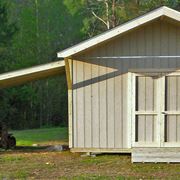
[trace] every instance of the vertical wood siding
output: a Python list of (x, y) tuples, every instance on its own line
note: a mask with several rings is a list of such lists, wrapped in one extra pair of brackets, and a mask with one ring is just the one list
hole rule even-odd
[[(74, 148), (131, 148), (128, 145), (128, 134), (132, 132), (129, 131), (131, 124), (126, 123), (128, 122), (127, 105), (128, 105), (127, 98), (127, 72), (131, 69), (148, 68), (146, 69), (159, 68), (179, 68), (180, 64), (180, 58), (156, 59), (152, 58), (144, 59), (96, 59), (91, 57), (108, 56), (116, 56), (159, 55), (180, 55), (180, 32), (179, 27), (164, 21), (159, 20), (130, 32), (120, 37), (118, 37), (104, 44), (100, 45), (73, 58), (73, 126)], [(148, 116), (146, 121), (150, 121), (152, 129), (148, 129), (148, 125), (144, 122), (147, 130), (152, 132), (152, 136), (145, 138), (149, 141), (153, 141), (153, 122), (156, 120)], [(176, 118), (176, 123), (180, 125), (180, 117)], [(178, 138), (180, 138), (180, 134), (177, 130)], [(150, 104), (147, 108), (151, 109)], [(170, 139), (175, 137), (169, 137)]]

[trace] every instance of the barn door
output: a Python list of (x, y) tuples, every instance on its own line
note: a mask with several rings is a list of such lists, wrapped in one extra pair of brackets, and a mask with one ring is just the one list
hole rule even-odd
[(132, 117), (132, 146), (135, 147), (180, 147), (180, 74), (176, 73), (173, 73), (165, 76), (161, 75), (157, 76), (148, 76), (136, 75), (134, 74), (132, 83), (134, 88), (133, 91), (133, 95), (132, 102), (133, 100)]
[(134, 92), (134, 114), (133, 127), (132, 129), (134, 134), (133, 137), (134, 138), (132, 146), (135, 147), (159, 147), (160, 145), (160, 136), (158, 132), (159, 130), (160, 132), (160, 121), (161, 117), (160, 108), (160, 89), (161, 87), (159, 83), (161, 78), (160, 78), (156, 76), (143, 76), (139, 75), (134, 77), (134, 84), (133, 82), (135, 89), (133, 90)]
[(161, 145), (165, 147), (180, 147), (180, 75), (171, 75), (164, 77), (165, 86), (164, 87), (164, 92), (165, 90), (164, 97), (165, 102), (164, 105), (164, 110), (162, 113), (164, 117), (163, 118), (164, 120), (162, 134), (162, 143)]

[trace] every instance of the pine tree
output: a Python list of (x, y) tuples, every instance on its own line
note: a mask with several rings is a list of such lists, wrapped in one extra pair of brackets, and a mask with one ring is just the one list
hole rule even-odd
[(12, 40), (17, 30), (15, 23), (10, 23), (8, 19), (8, 8), (7, 4), (0, 0), (0, 72), (3, 72), (7, 70), (7, 64), (10, 62), (8, 62), (10, 59), (10, 55), (9, 50), (12, 44)]

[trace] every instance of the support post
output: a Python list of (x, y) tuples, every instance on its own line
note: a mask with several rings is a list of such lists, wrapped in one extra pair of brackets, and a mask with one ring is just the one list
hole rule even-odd
[(66, 76), (67, 80), (68, 92), (68, 127), (69, 143), (69, 148), (72, 148), (73, 146), (73, 139), (72, 141), (73, 137), (72, 139), (73, 135), (72, 124), (73, 123), (72, 120), (73, 122), (72, 113), (72, 98), (73, 100), (72, 95), (72, 59), (69, 59), (65, 58), (65, 62)]

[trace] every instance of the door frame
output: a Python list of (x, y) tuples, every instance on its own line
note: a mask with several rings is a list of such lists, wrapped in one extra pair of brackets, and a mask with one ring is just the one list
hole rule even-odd
[[(141, 76), (144, 74), (136, 72), (137, 73), (130, 73), (129, 78), (129, 82), (131, 82), (131, 127), (131, 138), (132, 136), (131, 145), (133, 147), (180, 147), (180, 142), (166, 142), (164, 141), (165, 137), (165, 115), (167, 115), (165, 109), (165, 80), (166, 76), (180, 76), (180, 71), (175, 71), (177, 72), (169, 73), (164, 73), (160, 72), (158, 73), (159, 77), (157, 83), (157, 97), (159, 97), (156, 102), (157, 104), (157, 130), (157, 142), (149, 143), (151, 142), (147, 143), (136, 142), (135, 140), (136, 134), (135, 136), (136, 129), (135, 131), (136, 115), (136, 111), (135, 107), (136, 103), (136, 77)], [(151, 76), (150, 74), (147, 76)]]

